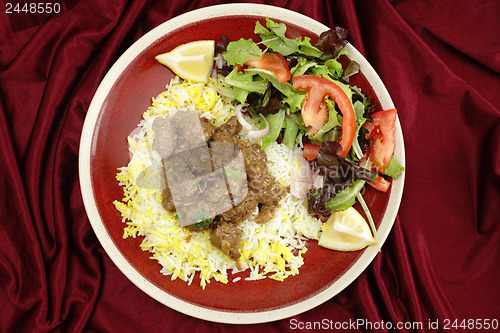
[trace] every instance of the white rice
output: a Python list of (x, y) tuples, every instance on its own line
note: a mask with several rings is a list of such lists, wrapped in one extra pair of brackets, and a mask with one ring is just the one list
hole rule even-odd
[[(162, 177), (160, 157), (151, 148), (154, 135), (152, 124), (157, 116), (170, 116), (182, 110), (194, 110), (217, 126), (226, 122), (234, 113), (234, 109), (230, 102), (217, 94), (215, 90), (203, 84), (187, 82), (180, 83), (177, 77), (167, 86), (167, 90), (152, 100), (152, 105), (144, 114), (136, 134), (128, 139), (131, 159), (128, 165), (119, 169), (117, 179), (124, 190), (123, 200), (114, 202), (125, 225), (123, 238), (144, 236), (141, 248), (152, 253), (151, 258), (158, 261), (162, 267), (160, 272), (173, 280), (179, 278), (191, 285), (198, 275), (203, 290), (212, 279), (224, 283), (241, 281), (240, 275), (229, 281), (229, 274), (236, 274), (245, 271), (245, 280), (255, 280), (270, 278), (281, 281), (291, 275), (299, 274), (299, 268), (305, 263), (302, 256), (307, 250), (307, 239), (318, 239), (321, 225), (319, 220), (308, 214), (305, 199), (299, 199), (288, 193), (282, 200), (273, 218), (264, 224), (259, 224), (253, 221), (257, 211), (248, 219), (237, 224), (242, 233), (240, 245), (240, 267), (225, 254), (210, 243), (209, 230), (191, 231), (180, 226), (174, 215), (165, 210), (162, 205)], [(265, 149), (269, 162), (268, 167), (281, 187), (291, 186), (293, 168), (300, 168), (300, 153), (274, 142)]]

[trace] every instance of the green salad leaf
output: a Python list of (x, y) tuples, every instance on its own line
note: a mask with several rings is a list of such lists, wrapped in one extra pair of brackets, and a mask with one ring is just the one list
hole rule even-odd
[(237, 41), (231, 42), (228, 45), (226, 51), (222, 55), (226, 61), (228, 65), (232, 66), (236, 64), (242, 65), (246, 62), (250, 60), (257, 60), (261, 58), (264, 53), (264, 51), (260, 49), (258, 45), (250, 39), (244, 39), (242, 38)]
[(286, 29), (286, 25), (283, 23), (276, 23), (268, 18), (266, 18), (266, 22), (267, 30), (261, 23), (257, 21), (254, 31), (254, 33), (260, 36), (263, 44), (272, 50), (281, 53), (284, 57), (294, 52), (298, 47), (298, 42), (289, 38), (285, 37)]
[(282, 143), (287, 147), (290, 149), (294, 149), (297, 136), (299, 132), (299, 125), (296, 121), (296, 120), (289, 116), (287, 116), (286, 118), (285, 116), (284, 129), (285, 127)]
[(297, 37), (296, 39), (298, 42), (298, 48), (297, 52), (311, 57), (320, 57), (323, 53), (316, 47), (311, 44), (310, 39), (309, 37), (305, 37), (301, 38), (302, 37)]
[(393, 179), (397, 178), (399, 174), (405, 170), (405, 168), (400, 165), (400, 164), (394, 156), (392, 156), (392, 158), (389, 164), (386, 168), (384, 172), (384, 174), (393, 178)]
[(341, 126), (341, 122), (339, 121), (339, 117), (341, 118), (335, 108), (335, 101), (327, 97), (327, 104), (329, 111), (329, 115), (328, 122), (313, 135), (310, 139), (321, 142), (328, 141), (335, 141), (333, 137), (331, 137), (330, 133), (333, 134), (332, 129), (337, 126)]
[(271, 72), (266, 70), (254, 68), (248, 68), (245, 72), (253, 74), (259, 74), (262, 78), (267, 80), (279, 91), (285, 96), (282, 101), (282, 103), (287, 104), (290, 108), (290, 112), (295, 112), (301, 109), (301, 106), (306, 93), (294, 90), (292, 84), (288, 83), (284, 83), (278, 80), (275, 75)]
[(360, 147), (358, 138), (360, 130), (363, 125), (366, 121), (366, 118), (363, 117), (365, 109), (364, 104), (360, 101), (358, 100), (354, 102), (353, 106), (356, 122), (356, 129), (354, 138), (352, 146), (352, 149), (357, 159), (361, 159), (363, 157), (363, 153), (361, 147)]
[(285, 110), (283, 109), (274, 114), (267, 114), (266, 118), (269, 124), (269, 133), (262, 138), (261, 148), (264, 149), (277, 139), (282, 128), (283, 128), (285, 117)]
[(235, 95), (235, 99), (239, 102), (244, 103), (247, 97), (250, 92), (255, 92), (261, 94), (265, 93), (269, 85), (269, 81), (254, 73), (246, 71), (241, 73), (236, 67), (224, 78), (224, 83), (231, 87)]
[(273, 51), (281, 53), (283, 56), (287, 56), (293, 53), (299, 53), (313, 57), (318, 57), (322, 55), (322, 52), (317, 48), (311, 44), (309, 37), (298, 37), (295, 39), (291, 39), (285, 36), (287, 29), (286, 25), (283, 23), (277, 23), (266, 17), (266, 28), (258, 21), (253, 32), (261, 37), (263, 44)]
[(310, 60), (304, 57), (299, 56), (295, 59), (297, 60), (297, 64), (290, 70), (292, 75), (292, 77), (303, 75), (311, 68), (318, 65), (318, 64), (315, 60)]
[(366, 182), (365, 180), (358, 179), (353, 181), (353, 185), (345, 189), (338, 193), (327, 202), (325, 203), (325, 207), (333, 211), (344, 210), (352, 206), (355, 202), (357, 196), (360, 192)]

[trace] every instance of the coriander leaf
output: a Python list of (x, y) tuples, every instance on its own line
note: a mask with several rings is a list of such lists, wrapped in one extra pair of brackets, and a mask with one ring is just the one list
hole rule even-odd
[[(198, 214), (193, 218), (191, 225), (199, 229), (202, 229), (206, 227), (212, 223), (213, 219), (212, 215), (208, 212), (201, 210), (200, 210)], [(180, 212), (176, 214), (176, 218), (180, 221), (184, 219), (184, 215), (186, 215), (182, 212)]]
[(200, 222), (193, 224), (196, 228), (201, 229), (205, 228), (206, 227), (211, 224), (213, 220), (211, 219), (205, 219)]

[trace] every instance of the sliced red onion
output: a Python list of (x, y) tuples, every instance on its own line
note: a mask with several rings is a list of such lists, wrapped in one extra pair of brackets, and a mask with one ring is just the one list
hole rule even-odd
[(266, 118), (261, 114), (260, 114), (266, 125), (264, 129), (256, 130), (252, 130), (248, 132), (247, 136), (251, 138), (261, 138), (265, 136), (269, 133), (269, 129), (270, 127), (268, 122)]
[(323, 186), (324, 181), (324, 177), (319, 173), (319, 169), (318, 169), (312, 174), (311, 179), (311, 185), (313, 189), (322, 188)]
[(299, 154), (299, 167), (292, 170), (291, 177), (290, 193), (298, 199), (302, 199), (306, 198), (308, 190), (311, 186), (311, 170), (309, 164), (303, 156)]
[(260, 115), (264, 121), (266, 125), (264, 129), (254, 130), (253, 126), (246, 121), (241, 111), (242, 107), (242, 105), (241, 104), (236, 106), (234, 110), (236, 118), (243, 128), (247, 130), (248, 132), (247, 136), (251, 138), (261, 138), (268, 134), (269, 132), (269, 124), (266, 118), (261, 114)]
[[(134, 137), (139, 134), (141, 130), (141, 126), (140, 128), (139, 126), (135, 128), (128, 136), (135, 140), (136, 141), (138, 140)], [(131, 152), (129, 152), (129, 157), (131, 160), (133, 156)]]
[(235, 115), (238, 121), (242, 126), (242, 127), (248, 131), (252, 131), (253, 130), (253, 126), (246, 121), (241, 111), (242, 107), (241, 103), (240, 105), (236, 105), (234, 109)]
[(142, 128), (138, 126), (133, 130), (132, 130), (128, 136), (137, 141), (137, 139), (135, 139), (135, 136), (139, 134)]
[(215, 62), (216, 66), (218, 69), (222, 69), (226, 63), (225, 59), (223, 58), (222, 54), (218, 54), (216, 58), (215, 56)]

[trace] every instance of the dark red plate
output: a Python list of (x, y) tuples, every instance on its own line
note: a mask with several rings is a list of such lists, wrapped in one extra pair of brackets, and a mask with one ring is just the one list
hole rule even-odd
[[(351, 252), (338, 252), (319, 247), (316, 241), (307, 241), (309, 251), (303, 256), (305, 263), (300, 269), (300, 274), (288, 278), (283, 282), (267, 279), (255, 281), (244, 281), (245, 273), (229, 277), (229, 281), (238, 276), (243, 276), (239, 282), (224, 284), (211, 281), (203, 291), (196, 278), (191, 286), (179, 279), (171, 281), (170, 277), (160, 273), (161, 265), (138, 247), (143, 239), (122, 239), (124, 224), (112, 201), (122, 199), (123, 191), (116, 180), (117, 168), (127, 165), (129, 160), (127, 136), (138, 124), (144, 111), (150, 106), (151, 98), (163, 91), (174, 74), (155, 60), (155, 56), (187, 42), (205, 39), (217, 40), (225, 33), (231, 40), (254, 37), (253, 31), (256, 20), (264, 21), (266, 16), (287, 24), (289, 37), (308, 36), (314, 41), (320, 33), (329, 28), (300, 14), (276, 7), (253, 4), (234, 4), (209, 7), (187, 13), (171, 20), (154, 29), (129, 48), (110, 70), (97, 90), (88, 112), (82, 134), (80, 153), (80, 182), (86, 208), (91, 223), (106, 252), (127, 277), (146, 293), (168, 306), (184, 313), (207, 320), (230, 323), (253, 323), (270, 321), (288, 317), (309, 310), (332, 297), (342, 290), (358, 276), (375, 257), (391, 229), (399, 206), (403, 188), (404, 176), (394, 181), (390, 191), (385, 194), (367, 187), (364, 196), (378, 228), (379, 243), (361, 251)], [(388, 93), (374, 70), (356, 49), (349, 43), (346, 47), (352, 58), (360, 64), (363, 73), (354, 79), (359, 88), (374, 98), (378, 109), (388, 109), (394, 107)], [(397, 121), (396, 138), (396, 156), (404, 165), (404, 152), (403, 139), (400, 126)]]

